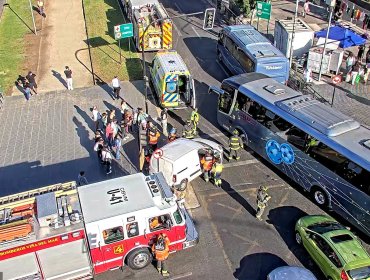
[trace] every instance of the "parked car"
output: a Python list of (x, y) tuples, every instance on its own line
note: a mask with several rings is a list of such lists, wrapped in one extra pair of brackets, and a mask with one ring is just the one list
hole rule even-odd
[(346, 228), (331, 217), (322, 215), (315, 215), (313, 216), (306, 216), (298, 220), (295, 227), (296, 240), (298, 244), (302, 244), (319, 267), (327, 279), (332, 280), (370, 280), (370, 256), (357, 238), (350, 230)]
[(267, 280), (317, 280), (317, 279), (312, 273), (312, 272), (302, 267), (287, 266), (283, 266), (275, 269), (271, 272), (269, 274), (267, 277)]
[(189, 182), (201, 175), (201, 168), (200, 159), (207, 151), (216, 156), (220, 157), (222, 162), (223, 154), (223, 147), (217, 143), (210, 140), (199, 138), (190, 139), (180, 138), (161, 147), (163, 155), (158, 159), (152, 156), (150, 160), (149, 172), (152, 173), (162, 172), (168, 184), (175, 187), (180, 190), (185, 190)]

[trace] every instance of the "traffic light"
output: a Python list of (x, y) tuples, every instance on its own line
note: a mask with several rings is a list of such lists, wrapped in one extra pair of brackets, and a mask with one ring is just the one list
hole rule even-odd
[(213, 29), (214, 22), (215, 18), (215, 14), (216, 10), (215, 8), (209, 8), (205, 10), (204, 18), (203, 29), (206, 30)]

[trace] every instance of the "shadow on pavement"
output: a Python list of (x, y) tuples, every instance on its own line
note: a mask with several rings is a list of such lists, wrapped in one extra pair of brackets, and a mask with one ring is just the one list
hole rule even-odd
[(52, 70), (51, 71), (53, 76), (66, 88), (68, 88), (67, 85), (67, 84), (64, 78), (62, 78), (62, 76), (58, 71)]
[(222, 180), (222, 184), (221, 188), (232, 198), (247, 210), (251, 216), (255, 216), (256, 212), (254, 208), (245, 200), (243, 196), (242, 196), (236, 191), (235, 191), (229, 183), (223, 179)]
[(245, 256), (240, 262), (240, 266), (235, 271), (233, 274), (236, 279), (241, 280), (266, 280), (269, 273), (276, 268), (281, 266), (285, 266), (288, 264), (282, 259), (276, 255), (267, 252), (265, 253), (257, 253)]
[(289, 249), (299, 261), (302, 265), (313, 272), (317, 276), (319, 276), (318, 279), (323, 279), (321, 273), (319, 269), (314, 263), (308, 254), (303, 247), (297, 244), (295, 240), (295, 232), (294, 228), (297, 220), (304, 216), (308, 215), (307, 213), (296, 207), (292, 206), (282, 206), (270, 210), (268, 215), (269, 221), (267, 222), (274, 226), (276, 230), (284, 241)]
[[(80, 106), (75, 105), (74, 106), (76, 110), (84, 120), (88, 126), (88, 127), (91, 131), (95, 132), (95, 129), (93, 121), (90, 115), (88, 114), (79, 107)], [(76, 121), (80, 123), (81, 126), (83, 124), (81, 123), (74, 117), (73, 120), (75, 123), (77, 127), (79, 125), (76, 122)], [(88, 132), (87, 134), (87, 140), (88, 138)]]

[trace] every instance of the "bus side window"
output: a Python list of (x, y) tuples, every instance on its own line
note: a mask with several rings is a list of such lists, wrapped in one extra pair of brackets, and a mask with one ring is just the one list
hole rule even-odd
[(233, 102), (235, 91), (236, 90), (232, 87), (226, 84), (222, 84), (220, 88), (224, 90), (224, 93), (219, 95), (218, 107), (219, 111), (223, 112), (224, 113), (229, 114)]
[(262, 106), (256, 102), (254, 101), (251, 102), (248, 112), (254, 119), (263, 124), (264, 120), (265, 122), (265, 117), (266, 109)]
[(255, 70), (255, 65), (253, 61), (240, 49), (239, 49), (237, 53), (237, 57), (236, 58), (240, 63), (244, 69), (247, 73), (254, 72)]
[(248, 113), (250, 106), (252, 102), (249, 98), (242, 93), (238, 92), (235, 107), (235, 109), (238, 109), (246, 113)]

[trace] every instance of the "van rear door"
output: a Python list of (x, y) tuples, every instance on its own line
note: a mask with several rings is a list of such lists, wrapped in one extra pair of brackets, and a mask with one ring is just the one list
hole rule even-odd
[(288, 80), (289, 76), (289, 61), (285, 58), (280, 59), (282, 60), (271, 60), (265, 59), (262, 61), (257, 63), (256, 72), (260, 73), (265, 74), (281, 83), (285, 83)]

